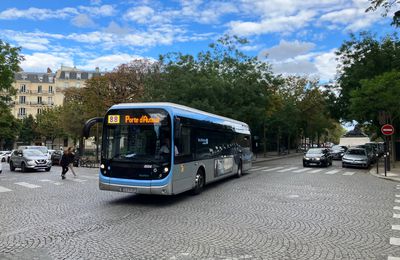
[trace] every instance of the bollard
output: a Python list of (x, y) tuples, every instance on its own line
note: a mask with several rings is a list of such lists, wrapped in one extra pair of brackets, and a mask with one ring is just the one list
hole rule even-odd
[(378, 154), (376, 154), (376, 159), (377, 157), (376, 164), (376, 173), (379, 174), (379, 159), (380, 159)]
[(386, 153), (384, 156), (384, 171), (386, 177), (387, 175), (387, 162)]

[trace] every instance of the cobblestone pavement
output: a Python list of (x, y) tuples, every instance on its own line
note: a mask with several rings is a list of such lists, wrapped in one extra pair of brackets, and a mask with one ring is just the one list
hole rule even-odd
[(400, 221), (396, 217), (397, 196), (400, 192), (398, 183), (370, 176), (367, 170), (340, 168), (338, 162), (331, 168), (302, 168), (301, 157), (259, 163), (240, 179), (232, 178), (207, 186), (204, 192), (196, 197), (186, 193), (173, 197), (142, 196), (98, 190), (97, 169), (77, 168), (78, 177), (74, 178), (69, 174), (63, 182), (60, 177), (61, 168), (55, 167), (49, 172), (11, 173), (5, 164), (0, 179), (0, 259), (165, 259), (172, 260), (205, 259), (226, 260), (243, 259), (397, 259), (400, 255), (400, 248), (396, 239), (400, 234), (396, 228)]

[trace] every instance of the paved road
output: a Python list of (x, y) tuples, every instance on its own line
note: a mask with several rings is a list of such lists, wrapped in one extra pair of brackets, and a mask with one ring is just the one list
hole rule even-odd
[(171, 260), (192, 259), (390, 259), (400, 256), (400, 238), (400, 230), (396, 230), (400, 222), (396, 214), (400, 191), (397, 183), (370, 176), (366, 170), (341, 168), (339, 162), (328, 168), (302, 168), (301, 157), (258, 163), (249, 173), (239, 179), (233, 178), (210, 185), (198, 197), (185, 194), (171, 197), (151, 196), (142, 196), (98, 190), (97, 170), (79, 168), (77, 179), (69, 175), (63, 182), (59, 176), (61, 169), (54, 166), (50, 172), (11, 173), (4, 164), (4, 173), (0, 175), (0, 259), (167, 259)]

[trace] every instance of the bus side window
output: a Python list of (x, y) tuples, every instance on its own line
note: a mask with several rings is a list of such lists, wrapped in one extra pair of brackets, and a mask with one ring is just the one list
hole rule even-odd
[(184, 156), (191, 155), (191, 129), (183, 126), (181, 129), (181, 135), (180, 137), (175, 139), (175, 146), (177, 147), (178, 151), (178, 157), (180, 156)]

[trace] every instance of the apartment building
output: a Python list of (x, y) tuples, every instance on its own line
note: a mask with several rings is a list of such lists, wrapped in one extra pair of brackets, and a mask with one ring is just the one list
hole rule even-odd
[(17, 118), (23, 118), (29, 115), (33, 115), (34, 117), (46, 108), (50, 108), (56, 106), (62, 106), (64, 101), (64, 90), (69, 87), (75, 87), (79, 88), (85, 86), (85, 81), (96, 76), (105, 75), (97, 68), (93, 71), (88, 71), (80, 70), (75, 67), (60, 66), (62, 67), (54, 73), (48, 68), (46, 73), (19, 72), (15, 76), (14, 88), (17, 90), (17, 94), (11, 104), (13, 115)]

